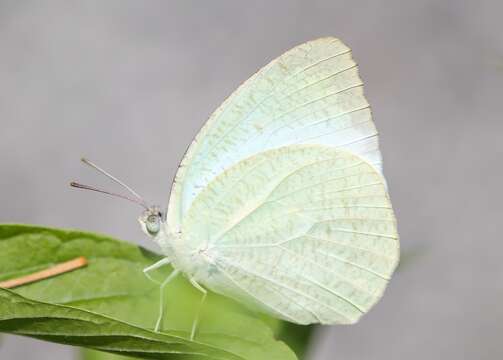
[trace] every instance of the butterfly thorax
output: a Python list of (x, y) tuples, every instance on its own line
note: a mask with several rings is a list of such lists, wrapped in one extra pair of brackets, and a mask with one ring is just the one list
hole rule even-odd
[(212, 264), (214, 256), (207, 247), (200, 243), (196, 243), (187, 239), (184, 233), (180, 231), (173, 231), (167, 224), (163, 224), (162, 229), (155, 240), (161, 248), (164, 255), (169, 258), (173, 267), (181, 271), (185, 274), (195, 279), (203, 279), (208, 276), (208, 265)]

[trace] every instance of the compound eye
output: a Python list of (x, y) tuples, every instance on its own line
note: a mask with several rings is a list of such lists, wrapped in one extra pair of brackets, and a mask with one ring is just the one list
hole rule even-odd
[(160, 227), (161, 219), (158, 215), (149, 215), (146, 220), (146, 228), (149, 234), (154, 235), (155, 235), (160, 231)]

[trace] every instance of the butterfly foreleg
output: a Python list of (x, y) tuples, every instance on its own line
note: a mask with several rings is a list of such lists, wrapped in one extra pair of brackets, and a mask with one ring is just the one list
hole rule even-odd
[[(155, 330), (157, 332), (159, 332), (160, 328), (161, 327), (164, 313), (164, 306), (165, 308), (164, 299), (164, 290), (165, 286), (179, 274), (179, 270), (174, 269), (171, 273), (161, 284), (160, 287), (159, 311), (159, 315), (158, 319), (156, 323)], [(164, 264), (162, 264), (158, 266), (162, 266)], [(159, 263), (154, 264), (155, 265)]]
[(170, 259), (166, 257), (147, 267), (143, 269), (143, 271), (145, 275), (149, 280), (158, 284), (160, 284), (162, 283), (152, 278), (148, 273), (165, 265), (168, 265), (171, 261)]
[(201, 300), (197, 309), (195, 317), (193, 322), (191, 331), (190, 340), (194, 339), (195, 334), (199, 320), (200, 312), (207, 295), (207, 290), (202, 287), (199, 283), (192, 278), (188, 279), (192, 285), (197, 289), (203, 293)]

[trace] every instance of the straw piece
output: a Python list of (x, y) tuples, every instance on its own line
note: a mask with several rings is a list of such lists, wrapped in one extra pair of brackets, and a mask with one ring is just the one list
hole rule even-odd
[(79, 257), (72, 260), (62, 263), (56, 265), (41, 271), (37, 272), (21, 277), (14, 279), (8, 280), (0, 283), (0, 287), (3, 288), (9, 289), (42, 280), (72, 271), (85, 266), (88, 264), (86, 257)]

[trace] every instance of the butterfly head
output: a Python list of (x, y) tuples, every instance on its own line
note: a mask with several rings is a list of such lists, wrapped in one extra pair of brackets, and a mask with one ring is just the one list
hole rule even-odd
[(152, 237), (156, 237), (161, 230), (164, 220), (163, 212), (161, 210), (159, 206), (151, 206), (144, 211), (138, 219), (140, 223), (142, 229), (147, 235)]

